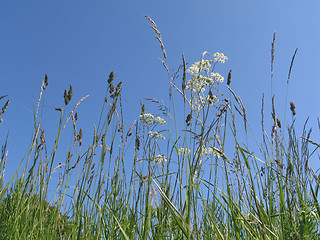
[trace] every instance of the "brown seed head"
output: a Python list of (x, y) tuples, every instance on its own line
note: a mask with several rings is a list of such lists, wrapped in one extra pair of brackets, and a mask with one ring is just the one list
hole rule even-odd
[(65, 88), (64, 95), (65, 105), (68, 105), (69, 101), (68, 93), (66, 89)]
[(81, 140), (83, 135), (83, 133), (82, 128), (80, 128), (78, 136), (78, 139)]
[(68, 96), (69, 102), (71, 100), (73, 93), (72, 85), (71, 84), (68, 92)]
[(231, 74), (232, 70), (230, 70), (228, 75), (227, 84), (228, 85), (230, 85), (231, 81)]
[(109, 93), (112, 94), (114, 90), (114, 84), (111, 82), (109, 85)]
[(114, 71), (112, 71), (109, 75), (108, 83), (110, 84), (114, 79)]
[(45, 143), (45, 137), (43, 129), (41, 132), (41, 138), (40, 136), (41, 144), (43, 144)]
[(48, 78), (47, 74), (45, 74), (45, 78), (44, 83), (45, 81), (45, 86), (48, 86)]
[(7, 101), (3, 107), (2, 108), (1, 112), (0, 113), (0, 117), (4, 112), (5, 114), (5, 112), (10, 101), (8, 99)]
[(293, 117), (296, 113), (295, 110), (295, 104), (292, 102), (290, 102), (290, 110), (292, 111)]
[(278, 127), (281, 128), (281, 123), (279, 119), (278, 118), (276, 119)]

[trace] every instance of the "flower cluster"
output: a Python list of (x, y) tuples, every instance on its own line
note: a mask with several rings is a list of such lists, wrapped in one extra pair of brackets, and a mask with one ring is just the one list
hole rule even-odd
[(179, 154), (182, 154), (184, 156), (188, 156), (190, 153), (191, 152), (190, 149), (186, 148), (181, 148), (178, 150)]
[(229, 60), (227, 59), (229, 58), (222, 53), (217, 52), (212, 56), (216, 57), (214, 59), (215, 62), (219, 62), (218, 61), (222, 63), (225, 63), (225, 60)]
[(161, 134), (157, 132), (155, 132), (149, 131), (148, 134), (150, 137), (157, 138), (165, 139), (165, 137)]
[(211, 75), (211, 79), (212, 77), (217, 83), (218, 81), (222, 83), (224, 81), (224, 77), (222, 76), (218, 73), (213, 73), (212, 71)]
[[(213, 71), (214, 66), (218, 62), (224, 63), (228, 58), (222, 53), (218, 53), (213, 54), (214, 60), (206, 60), (202, 59), (201, 61), (196, 62), (187, 70), (191, 75), (191, 79), (186, 83), (186, 88), (192, 92), (197, 96), (192, 100), (193, 108), (199, 110), (206, 105), (211, 105), (219, 101), (217, 96), (213, 95), (212, 90), (220, 83), (224, 82), (224, 77), (218, 73)], [(207, 94), (205, 93), (208, 88), (210, 93)]]
[(147, 125), (158, 124), (162, 125), (166, 124), (166, 121), (160, 117), (159, 116), (155, 118), (152, 114), (148, 113), (144, 113), (146, 114), (139, 115), (140, 119), (141, 120)]
[(192, 65), (188, 70), (189, 73), (194, 74), (198, 74), (199, 72), (210, 71), (211, 67), (211, 63), (214, 61), (210, 60), (206, 60), (202, 59), (201, 61), (196, 62), (193, 64)]
[(167, 160), (167, 158), (163, 155), (158, 155), (154, 157), (154, 161), (160, 163), (168, 161)]

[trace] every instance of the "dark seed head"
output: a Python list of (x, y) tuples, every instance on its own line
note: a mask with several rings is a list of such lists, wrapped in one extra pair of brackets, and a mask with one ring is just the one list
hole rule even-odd
[(114, 90), (114, 84), (111, 82), (109, 85), (109, 93), (112, 94)]
[(295, 115), (296, 114), (295, 109), (295, 104), (292, 102), (290, 102), (290, 110), (291, 110), (293, 115)]
[(45, 79), (44, 83), (45, 81), (45, 86), (48, 86), (48, 77), (46, 73), (45, 75)]
[(277, 124), (280, 129), (281, 127), (281, 123), (279, 119), (277, 117), (276, 121), (277, 119)]
[(69, 96), (67, 91), (65, 88), (64, 95), (65, 105), (68, 105), (69, 101)]
[(81, 140), (83, 135), (83, 133), (82, 128), (80, 128), (78, 136), (78, 139)]
[(232, 70), (230, 70), (228, 75), (227, 84), (228, 85), (230, 85), (231, 81), (231, 74)]
[(109, 75), (108, 83), (110, 84), (114, 79), (114, 71), (112, 71)]
[(186, 121), (185, 121), (189, 127), (190, 123), (190, 122), (192, 118), (192, 112), (190, 112), (187, 116)]
[(68, 92), (68, 96), (69, 102), (71, 100), (73, 93), (72, 85), (71, 84)]
[(140, 146), (140, 141), (138, 137), (136, 137), (135, 142), (135, 146), (138, 151)]

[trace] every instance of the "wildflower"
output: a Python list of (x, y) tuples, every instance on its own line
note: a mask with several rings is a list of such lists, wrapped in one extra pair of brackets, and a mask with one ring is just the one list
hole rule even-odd
[(167, 161), (167, 158), (163, 155), (158, 155), (154, 157), (154, 161), (159, 162), (157, 163), (162, 163)]
[(149, 131), (148, 134), (150, 137), (158, 138), (165, 139), (165, 137), (161, 134), (157, 132), (155, 132)]
[(213, 78), (216, 82), (220, 81), (222, 83), (224, 81), (224, 77), (222, 76), (218, 73), (211, 73), (211, 78)]
[(195, 63), (191, 65), (191, 66), (187, 71), (192, 74), (198, 74), (199, 72), (210, 71), (211, 65), (212, 60), (206, 60), (202, 59), (202, 61), (195, 62)]
[(160, 117), (158, 116), (155, 121), (157, 121), (155, 122), (161, 125), (167, 124), (166, 123), (166, 121)]
[(149, 113), (144, 113), (146, 114), (142, 114), (138, 117), (140, 117), (140, 121), (141, 119), (145, 124), (149, 125), (154, 124), (155, 120), (154, 116), (153, 115)]
[(229, 58), (222, 53), (217, 52), (212, 56), (216, 57), (214, 59), (215, 62), (219, 62), (218, 61), (222, 63), (225, 63), (225, 59), (226, 60)]
[(140, 117), (140, 121), (141, 120), (147, 125), (158, 124), (162, 125), (166, 124), (166, 121), (160, 117), (159, 116), (155, 118), (152, 114), (148, 113), (144, 113), (146, 114), (142, 114), (138, 117)]
[(184, 156), (188, 156), (189, 155), (191, 151), (187, 148), (181, 148), (178, 150), (179, 154), (182, 154)]

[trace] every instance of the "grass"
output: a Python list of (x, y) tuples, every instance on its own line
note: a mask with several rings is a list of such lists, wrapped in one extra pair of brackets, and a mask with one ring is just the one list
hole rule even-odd
[[(7, 137), (3, 143), (0, 161), (0, 239), (234, 239), (319, 239), (319, 230), (320, 207), (318, 202), (319, 176), (308, 164), (320, 145), (311, 140), (311, 132), (305, 125), (301, 137), (295, 132), (295, 105), (291, 103), (291, 122), (281, 122), (275, 110), (274, 95), (271, 102), (272, 123), (269, 128), (265, 126), (264, 97), (262, 101), (261, 118), (261, 143), (252, 133), (245, 109), (241, 99), (232, 88), (231, 70), (228, 75), (226, 84), (222, 83), (223, 77), (214, 71), (216, 65), (224, 63), (227, 57), (219, 53), (211, 56), (205, 51), (199, 62), (187, 67), (186, 58), (182, 55), (182, 64), (175, 73), (171, 73), (167, 64), (167, 57), (160, 33), (152, 19), (147, 16), (163, 53), (162, 63), (168, 73), (169, 87), (169, 105), (154, 99), (146, 99), (142, 104), (139, 119), (129, 124), (125, 122), (121, 98), (122, 83), (117, 83), (114, 72), (110, 73), (100, 118), (90, 144), (83, 147), (82, 140), (83, 130), (77, 128), (77, 109), (85, 98), (73, 104), (73, 86), (64, 92), (65, 107), (56, 109), (60, 114), (56, 136), (45, 136), (41, 123), (43, 108), (41, 99), (49, 88), (47, 74), (42, 84), (39, 100), (34, 108), (34, 129), (29, 149), (16, 172), (5, 185), (3, 180), (7, 153)], [(65, 162), (58, 162), (57, 155), (59, 151), (63, 153), (67, 150), (59, 145), (61, 133), (67, 124), (73, 124), (74, 146), (66, 151)], [(273, 77), (274, 36), (271, 53), (271, 82)], [(150, 114), (146, 106), (158, 106), (158, 114)], [(47, 137), (56, 139), (51, 149), (46, 142)], [(4, 115), (9, 103), (9, 99), (3, 105), (0, 116)], [(287, 83), (288, 85), (296, 51), (291, 62)], [(68, 113), (67, 106), (72, 103), (75, 107)], [(59, 172), (59, 180), (54, 177), (54, 172)], [(177, 106), (183, 106), (183, 111), (177, 111)], [(230, 97), (223, 98), (222, 90)], [(1, 102), (8, 96), (2, 96)]]

